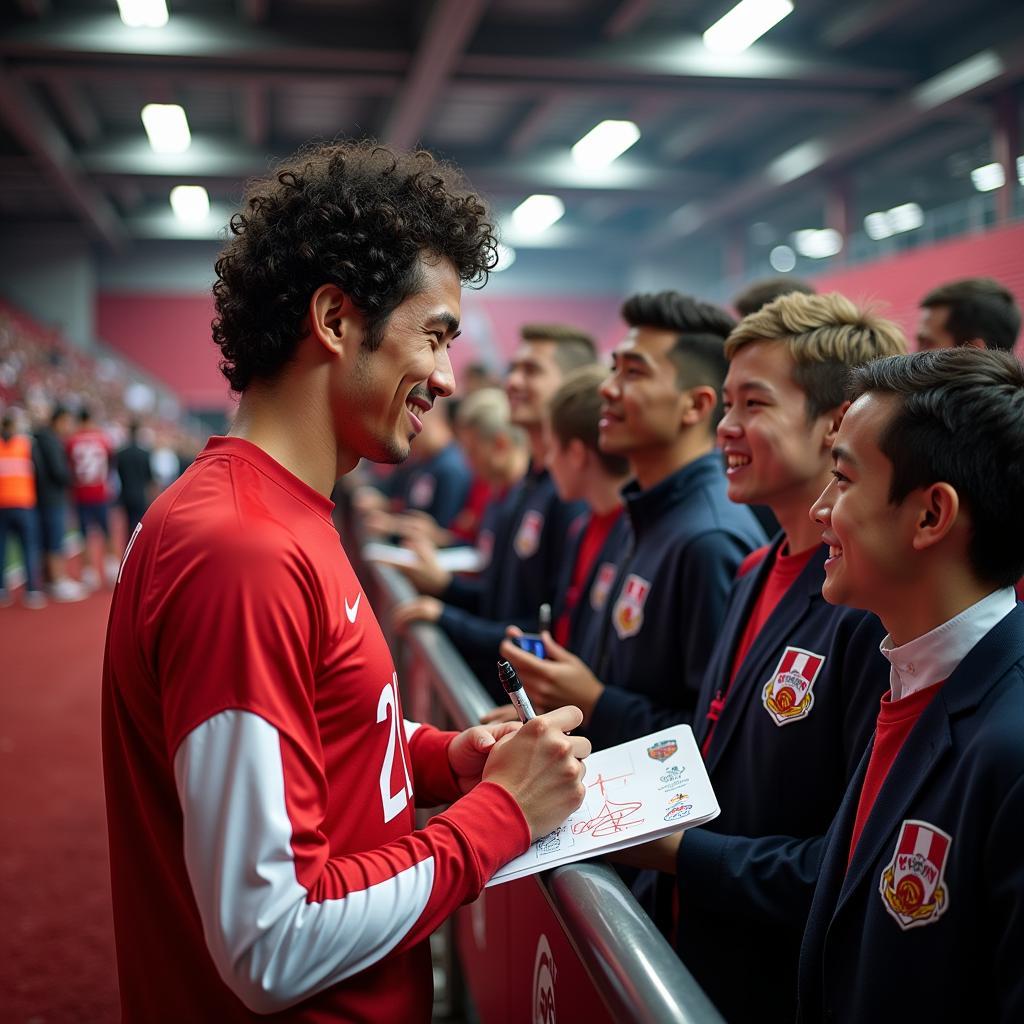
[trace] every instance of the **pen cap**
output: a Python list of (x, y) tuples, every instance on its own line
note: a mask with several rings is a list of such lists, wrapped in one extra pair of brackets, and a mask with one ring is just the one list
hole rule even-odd
[(513, 667), (507, 660), (499, 659), (497, 663), (497, 672), (499, 681), (505, 690), (519, 689), (522, 685)]

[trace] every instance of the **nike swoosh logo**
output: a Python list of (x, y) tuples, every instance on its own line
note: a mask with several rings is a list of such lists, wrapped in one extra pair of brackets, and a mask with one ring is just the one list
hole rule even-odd
[(344, 601), (345, 613), (348, 620), (353, 625), (356, 619), (362, 594), (360, 592), (357, 596), (354, 603), (350, 606), (346, 598)]

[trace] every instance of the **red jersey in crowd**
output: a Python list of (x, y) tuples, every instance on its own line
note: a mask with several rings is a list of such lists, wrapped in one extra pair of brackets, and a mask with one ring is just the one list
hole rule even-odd
[(76, 504), (98, 504), (109, 500), (108, 483), (112, 445), (104, 432), (94, 427), (87, 427), (76, 432), (66, 441), (66, 450), (72, 476), (72, 495)]
[(431, 1009), (432, 973), (427, 937), (461, 904), (474, 898), (498, 866), (527, 849), (530, 832), (518, 806), (504, 788), (484, 782), (421, 830), (415, 828), (414, 803), (431, 806), (460, 796), (446, 756), (453, 734), (403, 721), (394, 666), (386, 642), (331, 523), (332, 504), (256, 447), (239, 439), (214, 437), (192, 467), (155, 501), (129, 544), (113, 599), (104, 670), (103, 701), (104, 756), (116, 940), (124, 1021), (216, 1020), (228, 1024), (271, 1012), (278, 1021), (428, 1021)]

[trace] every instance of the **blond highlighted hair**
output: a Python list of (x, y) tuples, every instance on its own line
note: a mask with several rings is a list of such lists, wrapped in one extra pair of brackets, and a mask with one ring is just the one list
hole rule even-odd
[(816, 295), (794, 293), (780, 297), (741, 321), (725, 341), (725, 355), (731, 361), (743, 348), (756, 343), (777, 342), (783, 345), (794, 362), (793, 378), (807, 396), (808, 415), (812, 419), (842, 404), (845, 399), (850, 370), (880, 357), (907, 353), (907, 343), (902, 331), (895, 323), (880, 316), (870, 307), (859, 307), (840, 293)]
[(459, 403), (455, 417), (456, 428), (460, 430), (467, 429), (473, 430), (482, 440), (490, 441), (501, 435), (509, 436), (518, 446), (525, 446), (526, 438), (521, 429), (511, 424), (509, 401), (504, 391), (499, 388), (488, 387), (479, 389), (471, 393)]

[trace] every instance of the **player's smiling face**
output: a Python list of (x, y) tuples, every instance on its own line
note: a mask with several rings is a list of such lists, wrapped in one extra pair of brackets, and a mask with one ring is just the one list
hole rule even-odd
[(909, 500), (895, 506), (889, 499), (893, 465), (879, 447), (879, 439), (892, 413), (892, 399), (869, 394), (858, 399), (845, 414), (833, 449), (834, 479), (811, 508), (812, 516), (823, 528), (822, 541), (830, 547), (822, 592), (827, 601), (873, 611), (885, 621), (885, 614), (893, 600), (905, 600), (906, 581), (915, 577), (912, 557), (917, 510)]
[(450, 343), (459, 334), (461, 284), (455, 267), (446, 259), (422, 260), (420, 289), (397, 306), (384, 326), (379, 347), (372, 351), (363, 346), (358, 349), (350, 377), (335, 393), (335, 431), (348, 450), (376, 462), (399, 463), (408, 457), (413, 441), (422, 429), (422, 418), (430, 414), (435, 398), (451, 396), (456, 388), (448, 350)]

